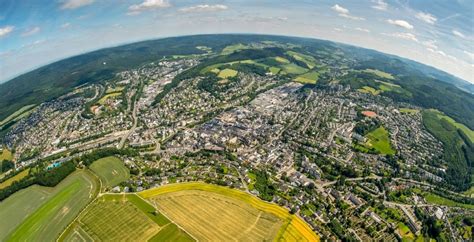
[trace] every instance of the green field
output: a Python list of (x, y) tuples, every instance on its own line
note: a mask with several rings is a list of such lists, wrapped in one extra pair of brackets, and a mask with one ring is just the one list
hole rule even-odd
[(98, 100), (98, 104), (99, 104), (103, 105), (107, 99), (116, 97), (122, 95), (122, 93), (120, 92), (116, 92), (112, 93), (109, 93), (105, 95)]
[(274, 58), (277, 62), (285, 64), (289, 64), (291, 62), (287, 59), (282, 57), (276, 57)]
[(474, 205), (470, 204), (466, 204), (457, 202), (440, 196), (432, 193), (427, 193), (423, 195), (425, 196), (424, 197), (428, 203), (443, 205), (453, 207), (460, 207), (470, 209), (474, 209)]
[(438, 118), (441, 119), (445, 119), (448, 121), (457, 128), (463, 131), (469, 138), (472, 143), (474, 143), (474, 131), (470, 129), (466, 126), (463, 124), (456, 122), (455, 120), (448, 116), (437, 110), (431, 110), (429, 111), (435, 112)]
[(29, 187), (14, 194), (10, 197), (0, 203), (0, 241), (52, 241), (56, 239), (62, 231), (74, 218), (80, 211), (98, 192), (98, 185), (94, 176), (88, 171), (81, 170), (75, 172), (69, 176), (57, 186), (53, 188), (41, 187), (36, 185)]
[(111, 157), (106, 157), (93, 162), (90, 168), (92, 170), (99, 176), (104, 186), (109, 187), (113, 187), (128, 179), (130, 177), (130, 173), (128, 169), (124, 164), (123, 161), (116, 157), (110, 156)]
[(1, 183), (0, 184), (0, 189), (2, 189), (11, 185), (14, 181), (18, 181), (25, 177), (29, 174), (29, 169), (25, 169), (14, 176)]
[(19, 119), (19, 117), (24, 117), (21, 115), (32, 109), (32, 108), (37, 105), (32, 104), (30, 105), (28, 105), (24, 106), (4, 119), (0, 122), (0, 126), (2, 126), (7, 123), (15, 119)]
[(218, 75), (219, 78), (225, 79), (231, 77), (235, 77), (238, 73), (238, 72), (232, 69), (230, 69), (226, 68), (226, 69), (221, 70)]
[(366, 147), (370, 148), (374, 148), (374, 149), (382, 154), (388, 154), (392, 155), (395, 154), (395, 150), (393, 150), (390, 143), (389, 134), (387, 130), (383, 127), (382, 126), (370, 132), (365, 136), (368, 140), (365, 145)]
[(177, 225), (173, 223), (169, 223), (160, 230), (156, 235), (152, 237), (149, 241), (153, 242), (168, 241), (185, 242), (192, 241), (196, 241), (177, 226)]
[(306, 72), (307, 70), (308, 69), (299, 66), (293, 63), (289, 63), (291, 64), (287, 64), (281, 65), (282, 70), (286, 73), (291, 74), (302, 74)]
[(381, 91), (373, 88), (374, 87), (365, 86), (357, 90), (360, 92), (365, 93), (369, 93), (373, 95), (377, 95), (380, 94)]
[(6, 148), (3, 148), (3, 149), (0, 155), (0, 162), (4, 160), (7, 160), (11, 161), (13, 159), (13, 155), (11, 151)]
[(415, 109), (405, 108), (401, 108), (398, 110), (402, 113), (413, 114), (419, 113), (419, 110)]
[(249, 49), (250, 47), (240, 43), (236, 44), (227, 46), (223, 49), (221, 53), (223, 55), (227, 55), (236, 52), (240, 50)]
[(270, 72), (275, 75), (279, 73), (281, 69), (282, 68), (275, 67), (271, 66), (273, 67), (269, 67)]
[(402, 239), (414, 240), (415, 238), (415, 236), (411, 231), (408, 226), (401, 222), (399, 222), (397, 228), (398, 226), (398, 231), (399, 233), (402, 237)]
[(72, 241), (146, 241), (150, 239), (157, 241), (162, 241), (167, 238), (179, 241), (193, 241), (192, 238), (161, 214), (151, 205), (141, 198), (134, 194), (107, 194), (99, 197), (92, 203), (64, 233), (59, 240)]
[(314, 58), (314, 57), (300, 53), (292, 51), (287, 51), (286, 53), (291, 56), (295, 59), (303, 62), (307, 65), (309, 69), (311, 69), (316, 66), (316, 61)]
[(106, 94), (121, 92), (126, 88), (123, 86), (118, 86), (114, 88), (110, 88), (110, 87), (106, 90)]
[(368, 69), (364, 70), (364, 72), (369, 73), (371, 73), (383, 78), (390, 79), (394, 79), (394, 77), (390, 74), (379, 70), (371, 69)]
[(296, 77), (295, 81), (296, 81), (303, 84), (316, 84), (316, 81), (317, 83), (319, 77), (319, 73), (314, 71), (310, 71), (310, 72), (303, 74), (297, 77)]

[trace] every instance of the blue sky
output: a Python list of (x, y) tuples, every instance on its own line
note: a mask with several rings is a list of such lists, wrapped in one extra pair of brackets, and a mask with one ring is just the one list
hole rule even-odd
[(474, 4), (472, 0), (396, 0), (319, 1), (311, 0), (240, 0), (195, 1), (177, 0), (0, 0), (0, 82), (6, 81), (22, 73), (63, 58), (101, 48), (143, 40), (170, 36), (209, 33), (254, 33), (277, 34), (311, 37), (336, 41), (373, 49), (415, 60), (438, 68), (474, 83)]

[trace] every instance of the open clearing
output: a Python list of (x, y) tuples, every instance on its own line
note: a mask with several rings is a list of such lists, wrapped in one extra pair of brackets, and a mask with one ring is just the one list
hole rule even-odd
[(3, 149), (0, 155), (0, 162), (4, 160), (9, 160), (10, 162), (13, 158), (13, 154), (12, 156), (11, 150), (10, 152), (7, 148), (3, 148)]
[(110, 156), (111, 157), (106, 157), (93, 162), (90, 168), (99, 176), (102, 181), (104, 186), (111, 187), (115, 186), (128, 179), (130, 175), (128, 168), (124, 165), (123, 161), (116, 157)]
[(383, 78), (390, 79), (394, 79), (394, 78), (391, 74), (378, 70), (371, 69), (368, 69), (364, 70), (364, 72), (369, 73), (371, 73)]
[(287, 210), (275, 204), (265, 202), (251, 195), (241, 191), (225, 187), (197, 182), (172, 184), (138, 193), (142, 197), (150, 200), (166, 215), (174, 222), (199, 240), (224, 241), (239, 239), (244, 240), (252, 239), (257, 240), (278, 240), (319, 241), (318, 237), (305, 222), (298, 217), (290, 214)]
[(113, 92), (115, 93), (111, 93), (107, 94), (98, 100), (98, 103), (102, 105), (106, 102), (107, 99), (116, 97), (122, 95), (122, 93), (120, 92)]
[(360, 92), (365, 93), (369, 93), (373, 95), (377, 95), (380, 94), (381, 91), (376, 89), (372, 87), (367, 86), (363, 86), (363, 87), (357, 90)]
[(307, 73), (306, 73), (297, 77), (295, 80), (296, 81), (303, 84), (316, 84), (316, 81), (317, 83), (319, 77), (319, 73), (317, 72), (312, 71)]
[(368, 140), (365, 146), (369, 148), (373, 148), (382, 154), (395, 154), (395, 150), (393, 150), (391, 146), (388, 132), (385, 128), (381, 126), (367, 134), (366, 137)]
[(423, 195), (425, 196), (424, 197), (428, 203), (442, 205), (453, 207), (462, 207), (468, 209), (474, 209), (474, 205), (470, 204), (466, 204), (457, 202), (440, 196), (432, 193), (427, 193)]
[(29, 168), (24, 170), (12, 177), (1, 183), (0, 184), (0, 189), (6, 188), (7, 187), (11, 185), (14, 181), (18, 181), (25, 177), (29, 174)]
[(149, 204), (141, 198), (134, 194), (106, 194), (97, 198), (64, 233), (59, 241), (145, 241), (149, 240), (164, 241), (163, 238), (174, 239), (171, 241), (193, 241), (192, 238), (161, 214), (156, 211), (154, 207)]
[(436, 113), (437, 117), (440, 119), (445, 119), (455, 126), (457, 128), (461, 130), (469, 137), (470, 141), (474, 143), (474, 131), (469, 128), (463, 124), (456, 122), (455, 120), (441, 112), (437, 110), (431, 109), (429, 111)]
[(19, 117), (23, 117), (22, 114), (25, 113), (30, 110), (35, 106), (37, 106), (34, 104), (30, 104), (32, 105), (27, 105), (19, 109), (15, 112), (4, 119), (0, 122), (0, 126), (2, 126), (11, 121), (15, 119), (19, 119)]
[(52, 241), (56, 239), (64, 228), (68, 225), (86, 204), (95, 197), (98, 191), (98, 183), (94, 176), (88, 171), (82, 170), (75, 172), (69, 176), (57, 186), (53, 188), (43, 187), (35, 185), (20, 191), (0, 203), (0, 241)]
[(292, 51), (287, 51), (287, 54), (291, 56), (295, 59), (303, 62), (307, 65), (309, 69), (311, 69), (316, 66), (316, 61), (314, 58), (314, 57), (300, 53)]
[(238, 72), (232, 69), (230, 69), (226, 68), (226, 69), (221, 70), (218, 75), (219, 78), (223, 78), (223, 79), (236, 76), (238, 73)]
[(287, 64), (281, 65), (281, 66), (284, 72), (290, 74), (302, 74), (306, 72), (307, 70), (308, 69), (299, 66), (293, 63), (289, 63), (291, 64)]

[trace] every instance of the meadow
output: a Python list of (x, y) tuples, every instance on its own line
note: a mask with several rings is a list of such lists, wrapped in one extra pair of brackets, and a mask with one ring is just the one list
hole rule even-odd
[(299, 82), (303, 84), (316, 84), (318, 80), (319, 76), (319, 73), (314, 71), (310, 71), (310, 72), (303, 74), (297, 77), (296, 77), (295, 81)]
[(123, 161), (116, 157), (110, 156), (111, 157), (106, 157), (93, 162), (90, 166), (90, 169), (99, 176), (104, 186), (109, 187), (113, 187), (128, 179), (130, 177), (130, 173), (128, 169), (124, 164)]
[(226, 68), (226, 69), (221, 70), (218, 75), (219, 78), (225, 79), (231, 77), (235, 77), (238, 73), (237, 71), (230, 69)]
[(457, 202), (440, 196), (432, 193), (427, 193), (423, 195), (425, 196), (424, 197), (428, 203), (436, 204), (453, 207), (462, 207), (468, 209), (474, 209), (474, 205), (470, 204), (466, 204)]
[(44, 187), (34, 185), (18, 192), (0, 203), (0, 241), (52, 241), (56, 239), (64, 228), (73, 220), (85, 205), (95, 197), (98, 192), (98, 183), (94, 176), (88, 171), (80, 170), (72, 174), (54, 188)]
[(25, 177), (29, 174), (29, 169), (25, 169), (14, 176), (8, 179), (1, 183), (0, 184), (0, 189), (6, 188), (6, 187), (10, 186), (13, 182), (18, 181)]
[(466, 126), (465, 125), (455, 121), (455, 120), (441, 112), (437, 110), (431, 110), (429, 111), (435, 112), (438, 118), (441, 119), (446, 119), (446, 120), (457, 128), (463, 131), (469, 138), (470, 142), (474, 143), (474, 131), (470, 129)]
[(379, 70), (373, 69), (368, 69), (364, 70), (364, 72), (374, 74), (382, 78), (384, 78), (392, 80), (394, 79), (393, 75), (390, 74)]
[(0, 162), (4, 160), (11, 160), (13, 159), (13, 155), (11, 151), (6, 148), (3, 148), (3, 149), (0, 155)]
[(28, 105), (24, 106), (1, 121), (0, 122), (0, 126), (2, 126), (13, 120), (18, 119), (20, 118), (18, 117), (23, 117), (22, 113), (23, 114), (26, 113), (30, 110), (37, 105), (32, 104), (30, 105)]
[[(249, 194), (238, 190), (220, 186), (196, 182), (187, 183), (173, 184), (140, 192), (139, 196), (152, 201), (156, 201), (158, 207), (162, 206), (160, 211), (169, 216), (172, 220), (198, 239), (207, 238), (212, 238), (216, 240), (227, 238), (237, 233), (235, 236), (242, 238), (249, 236), (258, 236), (254, 238), (261, 238), (279, 240), (319, 241), (319, 238), (304, 221), (297, 216), (291, 214), (285, 209), (275, 204), (271, 203), (265, 202)], [(210, 231), (203, 231), (202, 224), (208, 224), (212, 221), (210, 225), (213, 229)], [(196, 204), (200, 204), (200, 207), (194, 205), (190, 207), (182, 207), (188, 204)], [(189, 213), (197, 215), (198, 216), (188, 216)], [(215, 210), (217, 206), (222, 210)], [(241, 223), (246, 224), (243, 229)], [(229, 223), (229, 219), (235, 222)]]
[(389, 155), (395, 154), (395, 150), (393, 150), (390, 143), (389, 134), (387, 130), (383, 127), (382, 126), (370, 132), (365, 136), (368, 140), (365, 145), (366, 147), (373, 148), (382, 154), (391, 154)]
[(107, 99), (117, 97), (123, 94), (120, 92), (113, 92), (115, 93), (110, 93), (105, 95), (99, 99), (97, 103), (103, 105), (106, 101)]

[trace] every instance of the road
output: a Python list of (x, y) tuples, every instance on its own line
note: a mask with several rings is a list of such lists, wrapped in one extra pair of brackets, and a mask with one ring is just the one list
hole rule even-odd
[(133, 103), (132, 115), (133, 123), (132, 127), (122, 138), (118, 145), (118, 148), (121, 149), (124, 147), (125, 143), (130, 136), (135, 130), (137, 126), (138, 120), (136, 114), (137, 116), (138, 102), (138, 97)]

